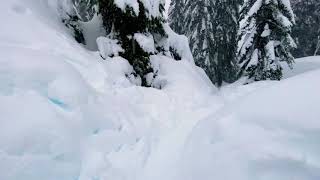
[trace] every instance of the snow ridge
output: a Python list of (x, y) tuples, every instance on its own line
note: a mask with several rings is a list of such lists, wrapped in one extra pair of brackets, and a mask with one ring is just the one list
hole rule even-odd
[[(155, 80), (162, 90), (135, 86), (127, 76), (133, 69), (126, 60), (120, 57), (108, 58), (109, 54), (102, 54), (88, 50), (76, 43), (65, 27), (51, 16), (56, 13), (46, 0), (17, 0), (3, 2), (4, 6), (0, 6), (0, 13), (8, 23), (0, 31), (0, 179), (7, 180), (98, 180), (161, 180), (210, 180), (214, 179), (235, 180), (263, 180), (267, 179), (280, 180), (316, 180), (320, 178), (319, 133), (320, 128), (318, 107), (320, 87), (317, 82), (320, 75), (320, 57), (311, 57), (296, 60), (296, 67), (293, 71), (284, 68), (284, 80), (280, 82), (266, 81), (243, 86), (243, 80), (217, 90), (202, 70), (194, 65), (190, 51), (185, 53), (180, 62), (164, 56), (151, 56), (151, 62), (158, 74)], [(111, 48), (115, 54), (122, 50), (106, 38), (97, 41), (108, 41), (110, 47), (99, 47), (103, 49)], [(172, 44), (187, 40), (171, 32)], [(138, 35), (144, 45), (148, 46), (147, 36)], [(176, 44), (178, 50), (183, 52), (183, 48)], [(17, 28), (21, 33), (15, 33)]]

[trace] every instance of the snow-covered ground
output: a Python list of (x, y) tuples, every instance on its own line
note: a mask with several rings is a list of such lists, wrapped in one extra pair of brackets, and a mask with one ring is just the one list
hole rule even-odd
[(50, 0), (12, 0), (2, 2), (0, 13), (3, 20), (0, 30), (0, 180), (173, 180), (211, 180), (215, 179), (228, 180), (320, 180), (320, 57), (297, 59), (294, 70), (285, 69), (285, 79), (280, 82), (259, 82), (244, 86), (239, 82), (226, 86), (219, 90), (212, 86), (203, 72), (187, 61), (175, 61), (166, 57), (156, 56), (152, 57), (152, 62), (159, 71), (158, 82), (163, 85), (161, 90), (134, 86), (124, 75), (132, 70), (127, 62), (120, 58), (102, 60), (98, 52), (91, 52), (75, 42), (69, 32), (57, 19)]

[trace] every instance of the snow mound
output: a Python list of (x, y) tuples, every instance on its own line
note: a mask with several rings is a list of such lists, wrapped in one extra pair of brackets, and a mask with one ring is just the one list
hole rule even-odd
[(124, 51), (118, 41), (119, 40), (113, 40), (106, 37), (98, 37), (96, 40), (96, 44), (97, 42), (99, 52), (102, 58), (105, 59), (108, 57), (113, 56), (118, 56), (120, 52), (122, 52)]
[(186, 60), (190, 62), (190, 63), (194, 63), (193, 57), (191, 51), (189, 47), (189, 42), (187, 37), (183, 35), (179, 35), (172, 30), (169, 26), (168, 24), (164, 24), (164, 28), (166, 32), (168, 35), (168, 50), (170, 47), (172, 48), (181, 56), (182, 60)]
[[(154, 56), (161, 80), (166, 82), (162, 90), (135, 86), (126, 76), (132, 72), (132, 68), (125, 59), (118, 57), (102, 59), (99, 53), (89, 51), (75, 42), (70, 32), (63, 25), (58, 18), (60, 6), (55, 3), (63, 1), (29, 0), (4, 1), (0, 13), (7, 23), (2, 27), (0, 35), (0, 135), (0, 180), (32, 180), (36, 179), (49, 180), (68, 180), (75, 179), (79, 180), (104, 179), (138, 179), (148, 158), (161, 136), (184, 120), (186, 117), (175, 113), (193, 109), (199, 104), (203, 104), (202, 100), (194, 98), (200, 97), (205, 100), (215, 89), (207, 80), (206, 76), (195, 65), (185, 62), (177, 62), (166, 57)], [(199, 94), (192, 98), (194, 102), (182, 104), (185, 95), (176, 96), (183, 86), (188, 86), (186, 93)], [(106, 45), (105, 40), (100, 38), (98, 42), (100, 49), (104, 49), (106, 58), (111, 50), (113, 54), (121, 49), (111, 45), (107, 47), (101, 45)]]
[[(295, 179), (302, 180), (306, 179), (315, 180), (320, 178), (320, 158), (318, 140), (320, 136), (320, 114), (319, 110), (320, 94), (320, 85), (316, 83), (319, 81), (320, 73), (320, 67), (313, 66), (320, 61), (320, 57), (310, 57), (297, 60), (296, 69), (290, 73), (291, 77), (280, 82), (274, 82), (270, 81), (255, 83), (244, 86), (237, 84), (231, 85), (222, 89), (221, 95), (226, 99), (227, 103), (220, 109), (208, 117), (202, 120), (194, 129), (185, 145), (185, 149), (180, 158), (180, 164), (183, 166), (177, 176), (182, 176), (186, 179), (233, 179), (246, 180), (250, 179), (261, 180), (269, 179), (280, 180), (284, 180)], [(311, 66), (318, 69), (312, 70)]]
[(280, 82), (265, 81), (243, 86), (240, 82), (224, 87), (219, 91), (212, 85), (203, 71), (195, 66), (190, 51), (185, 47), (187, 39), (172, 32), (169, 36), (169, 43), (183, 56), (181, 61), (175, 61), (165, 56), (151, 56), (152, 65), (157, 72), (154, 82), (160, 89), (135, 86), (128, 77), (133, 69), (126, 60), (120, 57), (108, 58), (108, 53), (117, 47), (104, 47), (99, 42), (99, 47), (105, 50), (105, 60), (101, 59), (99, 52), (91, 52), (75, 42), (70, 32), (60, 23), (57, 3), (67, 2), (63, 0), (15, 0), (2, 2), (0, 13), (5, 25), (1, 28), (0, 41), (0, 180), (109, 180), (192, 180), (196, 179), (251, 180), (292, 180), (316, 180), (320, 179), (320, 169), (319, 144), (320, 130), (319, 97), (320, 57), (298, 59), (294, 71), (286, 69), (284, 75), (286, 79)]
[(293, 66), (293, 69), (291, 69), (287, 66), (283, 66), (284, 68), (284, 78), (288, 78), (302, 74), (306, 72), (307, 72), (315, 70), (320, 69), (320, 58), (319, 56), (316, 56), (312, 57), (307, 57), (303, 58), (295, 59), (295, 62)]

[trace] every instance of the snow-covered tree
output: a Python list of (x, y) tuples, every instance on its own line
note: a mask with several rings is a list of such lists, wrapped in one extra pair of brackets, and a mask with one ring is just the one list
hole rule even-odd
[(185, 0), (172, 0), (170, 5), (169, 12), (169, 18), (168, 18), (170, 26), (175, 32), (179, 34), (183, 34), (184, 32), (184, 19), (183, 21), (184, 16), (185, 4)]
[(290, 34), (292, 26), (295, 22), (294, 18), (294, 14), (291, 8), (290, 0), (245, 0), (240, 13), (240, 31), (239, 36), (238, 61), (240, 68), (240, 74), (246, 76), (250, 80), (256, 81), (269, 79), (272, 80), (280, 80), (282, 77), (282, 66), (281, 61), (285, 62), (291, 67), (294, 59), (290, 52), (291, 49), (295, 47), (295, 43)]
[(311, 56), (319, 52), (316, 52), (318, 43), (318, 38), (320, 35), (320, 0), (292, 0), (293, 9), (296, 15), (296, 25), (293, 29), (293, 33), (292, 34), (297, 44), (297, 48), (293, 52), (294, 57), (300, 57)]
[(84, 22), (90, 21), (93, 17), (95, 14), (97, 10), (97, 0), (72, 0), (73, 4), (73, 7), (76, 14), (79, 19), (80, 20)]
[(220, 86), (224, 82), (230, 83), (236, 80), (236, 76), (237, 66), (236, 62), (237, 42), (237, 34), (239, 26), (238, 27), (239, 12), (239, 8), (241, 0), (217, 0), (215, 6), (214, 10), (216, 15), (213, 21), (214, 37), (214, 51), (215, 53), (213, 61), (217, 62), (216, 74), (215, 75), (217, 80), (216, 84)]
[[(179, 15), (181, 10), (180, 6), (184, 3), (180, 0), (173, 0), (173, 7), (170, 16), (169, 15), (172, 28), (177, 31), (182, 29), (181, 33), (186, 34), (189, 39), (190, 45), (196, 64), (205, 70), (205, 71), (214, 84), (219, 86), (224, 82), (232, 82), (235, 78), (235, 68), (236, 49), (237, 45), (236, 40), (236, 36), (238, 29), (238, 14), (239, 0), (217, 0), (213, 1), (203, 0), (187, 0), (185, 3), (184, 11), (183, 15)], [(184, 23), (182, 28), (180, 26), (181, 22), (185, 22)], [(184, 21), (180, 19), (185, 16)], [(179, 8), (175, 7), (179, 4)]]
[[(189, 38), (190, 47), (192, 51), (196, 64), (200, 67), (205, 70), (205, 71), (213, 82), (216, 83), (217, 79), (215, 75), (217, 67), (217, 62), (213, 60), (215, 59), (214, 54), (215, 56), (214, 49), (214, 39), (213, 20), (215, 15), (214, 8), (215, 1), (201, 0), (196, 1), (194, 0), (187, 0), (186, 2), (184, 14), (185, 14), (183, 33)], [(176, 21), (182, 20), (177, 18), (180, 17), (176, 17)]]
[(167, 35), (163, 27), (165, 20), (163, 15), (165, 2), (162, 0), (129, 0), (125, 1), (113, 0), (99, 0), (99, 11), (102, 16), (104, 25), (111, 38), (119, 40), (121, 45), (124, 50), (119, 55), (128, 60), (133, 67), (136, 76), (140, 78), (142, 86), (147, 86), (151, 85), (147, 81), (147, 76), (154, 72), (150, 63), (150, 55), (160, 53), (163, 49), (160, 44), (163, 38), (166, 38)]

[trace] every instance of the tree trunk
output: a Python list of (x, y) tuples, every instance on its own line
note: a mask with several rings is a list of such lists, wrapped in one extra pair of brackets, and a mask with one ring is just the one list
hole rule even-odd
[(320, 36), (318, 36), (318, 41), (314, 55), (315, 57), (317, 55), (320, 49)]

